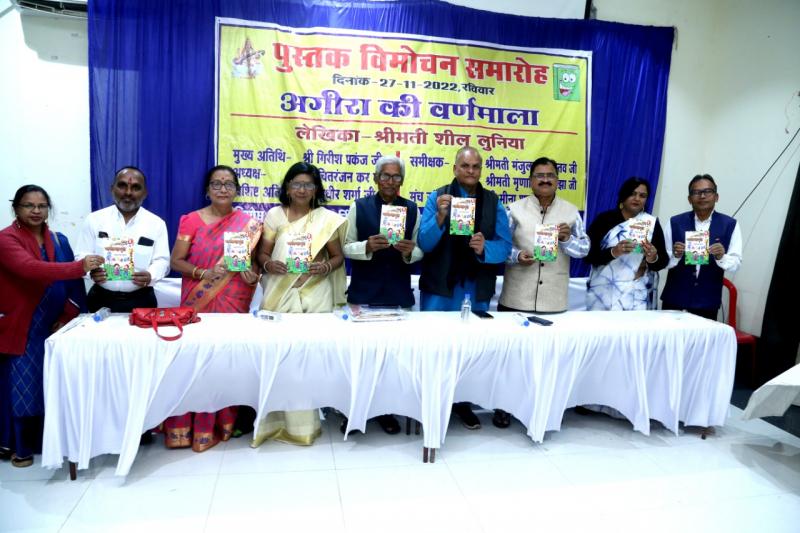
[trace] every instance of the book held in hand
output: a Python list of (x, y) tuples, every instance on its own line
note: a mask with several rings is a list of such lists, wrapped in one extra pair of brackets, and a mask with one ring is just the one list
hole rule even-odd
[(635, 243), (635, 246), (632, 253), (644, 253), (642, 243), (648, 241), (649, 229), (650, 225), (649, 221), (645, 220), (630, 219), (628, 225), (628, 239)]
[(394, 244), (403, 238), (405, 233), (405, 226), (407, 210), (405, 206), (383, 205), (381, 208), (380, 233), (386, 237), (390, 244)]
[(709, 264), (709, 236), (708, 231), (685, 231), (685, 250), (684, 254), (685, 260), (685, 264), (690, 265), (705, 265)]
[(469, 236), (474, 235), (476, 199), (472, 198), (453, 197), (451, 202), (450, 217), (450, 235), (464, 235)]
[(230, 232), (226, 231), (224, 234), (224, 262), (228, 271), (238, 272), (250, 270), (251, 262), (249, 242), (249, 237), (247, 232)]
[(290, 273), (308, 273), (310, 264), (312, 260), (311, 253), (311, 241), (312, 237), (310, 233), (290, 234), (287, 244), (287, 255), (286, 259), (287, 271)]
[(106, 239), (103, 248), (104, 265), (103, 266), (106, 271), (107, 279), (111, 281), (126, 280), (131, 280), (134, 269), (133, 253), (134, 247), (133, 239), (129, 238), (117, 238), (111, 237)]
[(543, 262), (552, 262), (556, 261), (558, 252), (558, 240), (559, 226), (556, 224), (548, 224), (546, 225), (537, 225), (535, 232), (534, 239), (533, 255), (535, 260)]

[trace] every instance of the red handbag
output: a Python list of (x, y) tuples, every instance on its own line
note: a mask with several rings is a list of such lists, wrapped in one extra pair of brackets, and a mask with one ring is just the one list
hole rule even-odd
[[(168, 308), (134, 308), (129, 317), (129, 324), (143, 328), (153, 328), (157, 336), (164, 340), (171, 341), (179, 339), (183, 333), (183, 325), (198, 322), (201, 320), (194, 308), (190, 307), (172, 307)], [(159, 326), (176, 326), (179, 330), (179, 334), (172, 336), (165, 336), (160, 334), (158, 330)]]

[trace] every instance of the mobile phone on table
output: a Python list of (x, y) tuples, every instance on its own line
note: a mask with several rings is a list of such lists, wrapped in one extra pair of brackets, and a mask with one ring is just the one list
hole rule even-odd
[(533, 322), (543, 326), (549, 326), (553, 324), (553, 322), (543, 318), (536, 316), (531, 315), (526, 318), (531, 322)]
[(492, 319), (495, 317), (489, 313), (485, 311), (483, 311), (473, 310), (472, 313), (482, 319)]

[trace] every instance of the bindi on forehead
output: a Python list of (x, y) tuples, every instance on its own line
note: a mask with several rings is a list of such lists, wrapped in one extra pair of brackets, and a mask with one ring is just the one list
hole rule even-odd
[(131, 173), (126, 173), (118, 176), (116, 183), (117, 186), (127, 185), (128, 187), (141, 186), (143, 181), (139, 175)]
[(223, 181), (234, 181), (234, 176), (229, 172), (225, 170), (218, 170), (212, 174), (212, 179)]

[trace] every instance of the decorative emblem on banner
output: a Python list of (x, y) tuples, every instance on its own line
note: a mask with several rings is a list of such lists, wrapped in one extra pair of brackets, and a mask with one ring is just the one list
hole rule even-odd
[(577, 66), (573, 65), (553, 64), (554, 74), (553, 78), (554, 96), (554, 100), (580, 101), (580, 94), (579, 90), (580, 84), (580, 70)]
[(232, 73), (233, 77), (251, 79), (262, 73), (263, 69), (261, 58), (266, 52), (263, 50), (255, 50), (250, 39), (251, 38), (247, 37), (242, 48), (240, 49), (238, 54), (232, 59)]

